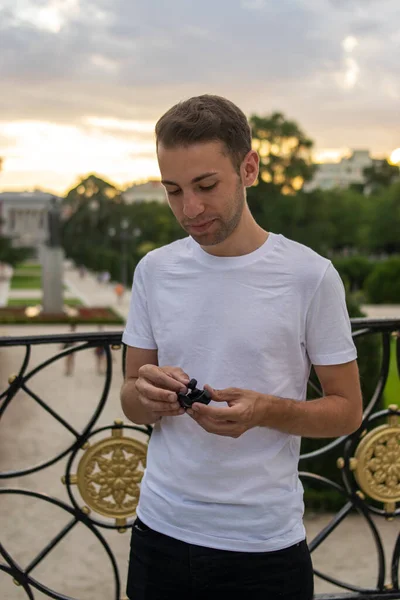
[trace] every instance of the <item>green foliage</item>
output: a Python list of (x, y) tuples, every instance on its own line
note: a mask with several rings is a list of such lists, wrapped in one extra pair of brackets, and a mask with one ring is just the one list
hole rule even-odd
[(17, 273), (20, 270), (32, 272), (37, 274), (41, 272), (42, 267), (40, 263), (39, 262), (25, 261), (19, 263), (15, 265), (15, 269)]
[(122, 201), (120, 191), (112, 184), (94, 174), (93, 174), (81, 179), (77, 186), (71, 189), (64, 200), (63, 205), (69, 207), (72, 213), (77, 210), (83, 205), (87, 206), (94, 202), (98, 202), (102, 204), (107, 201), (118, 203)]
[(373, 211), (369, 236), (369, 246), (373, 251), (380, 252), (387, 254), (400, 254), (400, 182), (387, 188), (383, 189), (378, 196), (371, 196), (370, 201), (373, 202)]
[[(305, 492), (304, 496), (306, 512), (313, 512), (317, 513), (322, 512), (336, 512), (344, 505), (346, 497), (336, 490), (329, 488), (324, 488), (321, 484), (317, 488), (313, 488), (308, 481), (303, 481), (303, 485)], [(322, 476), (327, 476), (324, 472)], [(306, 468), (309, 468), (308, 464)]]
[(65, 221), (63, 229), (63, 243), (67, 256), (77, 264), (82, 264), (94, 271), (109, 271), (112, 280), (122, 281), (123, 252), (126, 256), (128, 279), (130, 280), (137, 262), (150, 250), (169, 243), (186, 235), (177, 223), (168, 205), (157, 202), (146, 202), (129, 205), (124, 204), (119, 193), (114, 186), (97, 178), (90, 176), (69, 192), (65, 202), (71, 206), (71, 216)]
[(252, 130), (254, 147), (260, 155), (260, 179), (278, 191), (287, 194), (291, 194), (302, 188), (304, 183), (312, 178), (315, 168), (312, 161), (312, 151), (313, 142), (305, 135), (296, 122), (288, 120), (279, 111), (267, 116), (262, 117), (254, 115), (249, 118)]
[(396, 351), (396, 344), (400, 344), (400, 339), (392, 338), (391, 341), (391, 349), (389, 370), (388, 379), (385, 387), (384, 394), (384, 401), (385, 407), (389, 407), (390, 404), (400, 404), (400, 375), (397, 368)]
[(13, 275), (10, 285), (11, 289), (41, 289), (42, 284), (40, 276), (34, 275)]
[(379, 161), (375, 161), (373, 165), (364, 169), (365, 187), (372, 193), (377, 193), (383, 188), (387, 188), (399, 178), (400, 170), (398, 166), (392, 165), (386, 160)]
[(365, 256), (358, 255), (347, 257), (335, 257), (332, 261), (335, 267), (338, 271), (341, 277), (347, 283), (350, 292), (355, 292), (363, 289), (366, 279), (373, 271), (377, 263)]
[(370, 233), (372, 217), (369, 205), (369, 199), (354, 191), (349, 190), (341, 191), (323, 191), (319, 190), (309, 193), (300, 192), (295, 195), (283, 195), (270, 188), (267, 184), (260, 182), (258, 186), (253, 187), (248, 190), (248, 204), (255, 218), (259, 224), (268, 230), (281, 233), (286, 236), (310, 247), (324, 255), (358, 248), (362, 249), (367, 248)]
[(34, 251), (30, 248), (24, 247), (19, 247), (19, 248), (12, 246), (12, 240), (9, 238), (4, 236), (0, 236), (0, 263), (10, 264), (10, 266), (14, 266), (30, 257)]
[(366, 280), (365, 285), (365, 289), (370, 302), (376, 304), (383, 303), (396, 304), (400, 304), (400, 256), (392, 257), (378, 264)]

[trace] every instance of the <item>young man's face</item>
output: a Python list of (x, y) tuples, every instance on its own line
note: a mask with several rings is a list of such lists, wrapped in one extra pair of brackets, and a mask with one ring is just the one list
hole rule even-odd
[(223, 142), (208, 142), (168, 149), (159, 144), (158, 149), (158, 159), (163, 183), (166, 190), (170, 206), (176, 218), (185, 231), (203, 246), (211, 246), (223, 242), (236, 228), (241, 218), (245, 204), (245, 185), (235, 169), (231, 159), (224, 151)]

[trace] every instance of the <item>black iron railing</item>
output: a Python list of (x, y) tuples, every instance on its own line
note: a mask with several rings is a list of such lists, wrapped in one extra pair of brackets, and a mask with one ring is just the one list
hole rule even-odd
[[(49, 457), (42, 463), (0, 473), (0, 495), (24, 496), (58, 506), (69, 515), (69, 521), (27, 565), (19, 565), (7, 549), (7, 539), (0, 539), (0, 570), (7, 574), (25, 591), (28, 598), (33, 599), (35, 589), (56, 600), (72, 600), (61, 591), (51, 590), (34, 577), (33, 571), (78, 524), (84, 525), (99, 541), (109, 558), (115, 582), (112, 600), (121, 600), (123, 589), (117, 561), (101, 530), (127, 531), (132, 525), (139, 492), (139, 485), (145, 464), (145, 445), (134, 438), (136, 433), (150, 438), (152, 427), (128, 425), (118, 421), (104, 427), (98, 427), (97, 423), (108, 399), (113, 373), (112, 351), (122, 347), (122, 364), (117, 367), (123, 369), (126, 348), (121, 343), (121, 332), (98, 332), (0, 338), (0, 350), (3, 354), (6, 348), (19, 346), (25, 348), (19, 371), (10, 377), (8, 382), (0, 392), (0, 437), (1, 433), (1, 418), (21, 390), (72, 434), (72, 442), (55, 456)], [(400, 533), (391, 556), (385, 556), (381, 535), (372, 515), (391, 520), (394, 528), (400, 513), (400, 448), (399, 401), (386, 408), (382, 408), (382, 398), (388, 378), (392, 348), (394, 343), (398, 378), (400, 371), (400, 319), (352, 319), (353, 335), (356, 341), (378, 333), (380, 340), (378, 355), (379, 365), (376, 384), (365, 407), (363, 424), (355, 434), (329, 441), (317, 448), (302, 454), (299, 465), (303, 468), (320, 459), (332, 456), (339, 469), (340, 477), (335, 480), (320, 472), (301, 470), (300, 475), (304, 485), (333, 490), (342, 501), (329, 523), (308, 543), (312, 553), (323, 543), (329, 543), (329, 536), (350, 513), (356, 512), (363, 517), (372, 534), (377, 555), (375, 588), (367, 588), (342, 581), (339, 572), (335, 578), (315, 570), (317, 576), (343, 589), (346, 593), (316, 595), (320, 599), (345, 599), (392, 600), (400, 598), (399, 581)], [(31, 384), (35, 375), (68, 355), (97, 347), (104, 347), (106, 369), (100, 396), (88, 423), (79, 431), (49, 403), (33, 391)], [(22, 487), (24, 477), (57, 464), (65, 464), (62, 478), (67, 490), (68, 502)], [(32, 348), (37, 345), (64, 344), (73, 343), (34, 367), (30, 367)], [(310, 378), (310, 387), (319, 393), (318, 382)], [(73, 471), (82, 450), (86, 451), (80, 460), (77, 475)], [(385, 582), (386, 562), (390, 565), (390, 580)], [(76, 494), (74, 485), (78, 485), (80, 497)]]

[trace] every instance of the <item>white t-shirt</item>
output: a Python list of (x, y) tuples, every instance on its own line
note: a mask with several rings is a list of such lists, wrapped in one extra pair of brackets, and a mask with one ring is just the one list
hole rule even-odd
[[(130, 311), (123, 337), (126, 345), (148, 349), (157, 349), (159, 365), (179, 366), (202, 387), (206, 383), (217, 389), (237, 387), (300, 401), (305, 400), (311, 364), (328, 365), (350, 362), (356, 358), (342, 281), (330, 262), (305, 246), (271, 232), (266, 242), (253, 253), (236, 257), (218, 257), (208, 254), (190, 236), (148, 253), (140, 262), (135, 270)], [(299, 437), (265, 427), (252, 428), (237, 439), (207, 433), (188, 414), (175, 417), (164, 417), (155, 425), (148, 449), (147, 468), (142, 482), (138, 513), (143, 522), (155, 530), (180, 540), (212, 548), (248, 552), (271, 551), (287, 547), (304, 539), (303, 512), (303, 489), (298, 477)]]

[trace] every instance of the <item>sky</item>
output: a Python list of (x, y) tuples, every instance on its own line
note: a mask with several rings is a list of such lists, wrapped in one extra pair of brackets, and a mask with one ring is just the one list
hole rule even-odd
[(279, 111), (297, 122), (315, 144), (316, 160), (336, 158), (350, 148), (370, 150), (374, 157), (390, 156), (400, 145), (400, 1), (393, 0), (0, 0), (0, 156), (3, 160), (0, 182), (0, 191), (39, 188), (61, 194), (73, 186), (80, 177), (95, 172), (120, 186), (159, 176), (154, 147), (154, 123), (170, 106), (191, 96), (208, 93), (226, 96), (242, 108), (247, 115)]

